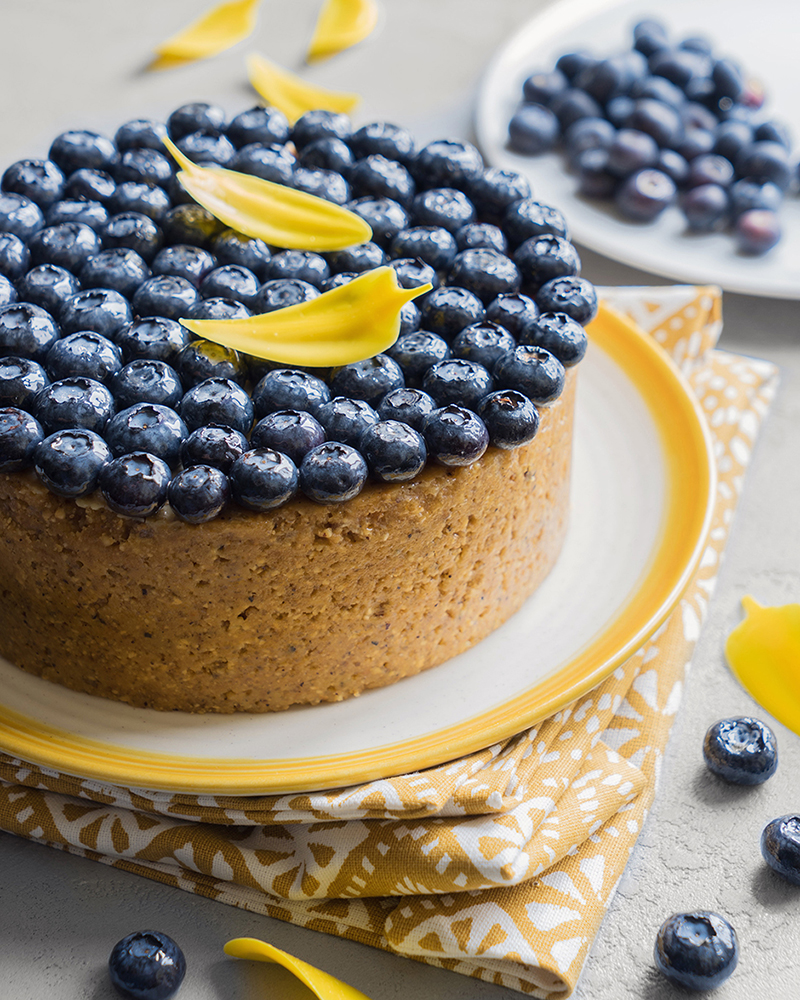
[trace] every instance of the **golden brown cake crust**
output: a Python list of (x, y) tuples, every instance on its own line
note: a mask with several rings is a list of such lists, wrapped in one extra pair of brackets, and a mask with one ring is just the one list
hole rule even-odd
[(471, 647), (504, 622), (545, 578), (559, 554), (567, 524), (575, 374), (571, 369), (563, 395), (543, 412), (539, 433), (531, 444), (507, 452), (492, 447), (475, 465), (457, 469), (428, 466), (416, 480), (400, 485), (369, 485), (356, 499), (338, 506), (319, 506), (301, 497), (266, 515), (232, 507), (213, 521), (195, 527), (163, 514), (144, 521), (119, 517), (94, 496), (74, 503), (52, 495), (30, 474), (0, 475), (0, 654), (23, 669), (68, 687), (145, 707), (201, 712), (262, 712), (341, 699), (426, 670)]

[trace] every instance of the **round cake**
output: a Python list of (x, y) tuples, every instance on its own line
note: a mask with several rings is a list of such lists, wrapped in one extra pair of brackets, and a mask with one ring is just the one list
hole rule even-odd
[[(0, 655), (22, 669), (68, 687), (143, 707), (194, 712), (264, 712), (349, 697), (431, 668), (476, 644), (515, 612), (543, 580), (558, 558), (567, 527), (576, 370), (597, 303), (558, 212), (533, 200), (521, 176), (484, 168), (474, 147), (448, 139), (416, 150), (406, 131), (380, 122), (354, 131), (345, 116), (312, 111), (290, 128), (274, 109), (256, 108), (231, 120), (209, 105), (189, 105), (169, 116), (169, 133), (185, 155), (260, 176), (286, 170), (285, 183), (343, 203), (371, 224), (373, 241), (334, 253), (284, 251), (223, 227), (210, 213), (181, 196), (173, 161), (156, 147), (166, 127), (146, 120), (126, 123), (112, 140), (83, 131), (57, 137), (46, 160), (15, 163), (2, 175), (0, 215)], [(403, 288), (432, 287), (400, 312), (400, 337), (386, 353), (332, 370), (282, 366), (195, 338), (180, 320), (245, 318), (308, 301), (387, 264)]]

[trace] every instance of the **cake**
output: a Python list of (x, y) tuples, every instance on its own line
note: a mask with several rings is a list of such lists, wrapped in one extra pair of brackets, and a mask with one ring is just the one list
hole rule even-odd
[[(194, 712), (266, 712), (350, 697), (429, 669), (476, 644), (513, 614), (541, 583), (558, 557), (567, 527), (576, 371), (596, 302), (559, 213), (534, 201), (520, 176), (484, 168), (474, 147), (447, 139), (414, 153), (406, 131), (379, 123), (353, 132), (345, 116), (311, 111), (290, 130), (273, 109), (254, 109), (212, 130), (202, 121), (217, 110), (194, 104), (175, 111), (167, 124), (184, 153), (263, 175), (282, 159), (296, 163), (297, 179), (332, 198), (343, 184), (349, 206), (371, 224), (373, 242), (336, 254), (286, 254), (223, 228), (198, 205), (181, 205), (169, 159), (153, 147), (164, 126), (142, 121), (123, 125), (112, 142), (85, 132), (60, 135), (34, 175), (16, 163), (2, 175), (0, 269), (7, 279), (0, 322), (0, 655), (24, 670), (73, 689), (143, 707)], [(243, 317), (309, 299), (387, 261), (404, 286), (438, 285), (401, 314), (401, 337), (385, 354), (332, 371), (289, 370), (191, 337), (178, 319)], [(285, 413), (287, 380), (323, 394), (289, 410), (293, 429), (284, 453), (275, 449), (273, 412)], [(145, 217), (165, 244), (150, 254), (144, 224), (124, 227), (131, 214)], [(147, 449), (135, 446), (145, 407), (157, 416)], [(165, 374), (166, 383), (124, 375), (137, 362)], [(126, 250), (121, 274), (104, 267), (110, 248)], [(331, 474), (344, 462), (357, 482), (331, 486)], [(320, 429), (324, 443), (301, 439), (300, 425)], [(276, 469), (289, 485), (280, 497), (274, 490)], [(208, 418), (243, 411), (240, 424)], [(266, 465), (273, 479), (253, 492)], [(199, 259), (208, 265), (206, 275), (190, 269)], [(151, 398), (173, 390), (169, 405)], [(135, 198), (142, 212), (124, 211)], [(231, 387), (220, 403), (219, 384)]]

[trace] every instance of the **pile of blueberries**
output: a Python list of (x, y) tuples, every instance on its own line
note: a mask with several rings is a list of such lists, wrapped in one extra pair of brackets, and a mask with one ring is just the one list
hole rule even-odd
[[(560, 212), (533, 200), (527, 181), (515, 172), (486, 168), (474, 146), (455, 140), (434, 141), (418, 151), (408, 130), (378, 122), (354, 130), (347, 116), (324, 111), (307, 112), (292, 127), (278, 109), (254, 107), (228, 121), (222, 109), (204, 102), (180, 106), (165, 124), (145, 119), (127, 122), (112, 139), (87, 131), (69, 131), (55, 138), (46, 159), (14, 162), (0, 180), (0, 472), (30, 467), (53, 492), (76, 499), (100, 488), (110, 508), (121, 514), (146, 518), (168, 502), (179, 517), (196, 524), (217, 516), (231, 498), (248, 509), (268, 510), (288, 501), (298, 490), (319, 503), (337, 503), (356, 496), (369, 477), (382, 482), (409, 481), (430, 461), (457, 466), (477, 461), (489, 445), (509, 449), (531, 440), (538, 429), (539, 410), (561, 394), (566, 368), (579, 362), (587, 346), (584, 328), (598, 306)], [(387, 353), (334, 370), (283, 368), (192, 336), (179, 320), (247, 317), (304, 302), (384, 263), (393, 267), (403, 288), (432, 283), (433, 290), (402, 308), (400, 337)], [(167, 133), (194, 162), (228, 167), (344, 204), (371, 224), (373, 241), (327, 255), (274, 248), (227, 228), (185, 193), (161, 140)]]
[(779, 241), (781, 234), (778, 212), (785, 194), (795, 181), (797, 170), (791, 158), (791, 141), (785, 126), (762, 115), (763, 90), (746, 79), (738, 65), (727, 58), (716, 58), (707, 39), (693, 36), (674, 44), (660, 22), (648, 19), (634, 26), (632, 50), (601, 60), (584, 51), (562, 54), (552, 71), (535, 73), (523, 83), (523, 102), (509, 123), (509, 148), (526, 155), (549, 151), (560, 142), (571, 170), (577, 175), (579, 193), (592, 198), (612, 199), (624, 218), (648, 223), (673, 204), (679, 206), (692, 233), (732, 228), (738, 251), (752, 255), (765, 253)]

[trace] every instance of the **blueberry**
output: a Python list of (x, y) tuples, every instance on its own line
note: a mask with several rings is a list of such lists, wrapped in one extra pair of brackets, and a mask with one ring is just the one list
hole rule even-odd
[(109, 218), (109, 213), (105, 206), (98, 201), (77, 199), (66, 199), (54, 203), (47, 210), (45, 217), (45, 223), (47, 227), (57, 226), (66, 223), (81, 223), (99, 233), (107, 223)]
[(450, 357), (451, 353), (450, 348), (443, 338), (429, 331), (417, 330), (401, 335), (387, 352), (401, 367), (406, 385), (420, 387), (425, 372), (434, 364)]
[(513, 254), (514, 262), (519, 271), (522, 286), (529, 294), (534, 295), (542, 285), (554, 278), (579, 275), (581, 267), (580, 259), (573, 245), (564, 238), (549, 234), (530, 238), (522, 243)]
[(291, 138), (296, 148), (301, 151), (308, 144), (321, 138), (332, 137), (346, 141), (351, 137), (352, 129), (350, 120), (345, 114), (324, 110), (311, 110), (302, 115), (295, 123), (292, 129)]
[(130, 307), (126, 299), (118, 292), (108, 289), (88, 289), (77, 293), (65, 301), (60, 314), (60, 323), (64, 334), (86, 330), (91, 330), (111, 339), (115, 339), (115, 335), (131, 322), (132, 317)]
[[(407, 289), (420, 287), (426, 284), (430, 284), (435, 288), (439, 286), (439, 278), (435, 270), (419, 258), (399, 258), (391, 261), (389, 265), (395, 272), (398, 283), (401, 287)], [(425, 296), (421, 296), (415, 301), (420, 302)]]
[(561, 70), (555, 69), (551, 71), (534, 73), (523, 82), (522, 88), (524, 100), (530, 103), (542, 104), (547, 106), (557, 94), (566, 89), (569, 81)]
[(580, 119), (571, 125), (567, 130), (564, 136), (564, 146), (571, 161), (575, 162), (578, 155), (586, 149), (607, 148), (615, 138), (616, 130), (611, 122), (603, 118), (594, 118), (590, 117)]
[(354, 193), (357, 197), (368, 196), (389, 198), (403, 205), (408, 205), (416, 193), (416, 186), (409, 172), (401, 163), (378, 154), (372, 154), (354, 163), (349, 172), (348, 177)]
[[(11, 406), (3, 406), (0, 410), (0, 473), (15, 472), (29, 467), (32, 463), (36, 449), (43, 438), (43, 432), (41, 426), (33, 416), (21, 409)], [(0, 369), (0, 392), (2, 392), (2, 369)]]
[(205, 128), (217, 132), (225, 127), (225, 114), (222, 108), (205, 102), (194, 102), (183, 105), (172, 112), (167, 119), (167, 129), (171, 138), (176, 141), (189, 134)]
[(488, 305), (486, 312), (486, 319), (501, 326), (510, 332), (519, 341), (535, 322), (539, 315), (539, 310), (534, 300), (523, 294), (518, 294), (501, 295)]
[(150, 270), (138, 253), (128, 248), (117, 247), (104, 250), (89, 258), (80, 269), (79, 276), (83, 288), (104, 288), (116, 291), (127, 298), (132, 297), (142, 283), (152, 276)]
[(28, 240), (34, 233), (44, 225), (44, 216), (40, 208), (30, 199), (19, 194), (2, 192), (0, 196), (0, 232), (9, 232), (14, 234), (24, 241)]
[(510, 119), (508, 127), (508, 145), (513, 151), (526, 155), (537, 155), (549, 151), (554, 147), (559, 136), (559, 122), (554, 113), (546, 107), (537, 103), (523, 103)]
[(245, 453), (249, 447), (247, 439), (243, 433), (226, 426), (206, 425), (195, 430), (181, 443), (180, 454), (181, 464), (186, 468), (198, 465), (212, 466), (227, 474), (235, 461)]
[(169, 275), (187, 280), (197, 288), (207, 274), (211, 272), (217, 265), (217, 260), (212, 254), (198, 247), (186, 245), (177, 244), (165, 248), (159, 251), (152, 263), (152, 271), (154, 275)]
[(689, 100), (681, 104), (677, 109), (682, 122), (686, 129), (699, 129), (714, 133), (716, 143), (716, 132), (719, 122), (715, 114), (706, 106), (698, 102)]
[(607, 171), (619, 178), (625, 178), (637, 171), (653, 166), (658, 161), (659, 153), (659, 147), (655, 140), (647, 133), (634, 129), (624, 128), (619, 130), (614, 140), (608, 148)]
[(474, 206), (463, 192), (452, 188), (435, 188), (426, 190), (415, 196), (411, 205), (411, 215), (414, 226), (422, 226), (441, 227), (455, 234), (460, 228), (476, 220)]
[(34, 304), (23, 302), (8, 305), (0, 308), (0, 357), (11, 355), (28, 357), (37, 361), (43, 361), (50, 347), (59, 338), (59, 328), (48, 311)]
[(365, 125), (353, 132), (349, 139), (349, 144), (356, 157), (362, 158), (372, 154), (377, 154), (407, 164), (415, 155), (415, 145), (413, 137), (407, 129), (387, 122), (373, 122)]
[(214, 269), (205, 276), (199, 286), (200, 295), (204, 298), (228, 298), (252, 307), (260, 286), (259, 281), (253, 273), (245, 268), (238, 265), (225, 265)]
[(0, 275), (0, 308), (15, 303), (18, 299), (17, 291), (9, 279), (4, 276)]
[(139, 402), (155, 403), (175, 409), (183, 396), (183, 388), (177, 373), (164, 361), (142, 358), (130, 362), (113, 375), (108, 383), (114, 397), (118, 409), (123, 409)]
[(176, 141), (177, 148), (195, 163), (217, 166), (229, 166), (236, 155), (236, 150), (232, 143), (223, 135), (212, 129), (199, 129), (184, 136)]
[[(707, 156), (713, 152), (715, 142), (713, 133), (705, 129), (690, 128), (685, 131), (682, 141), (677, 146), (677, 151), (685, 160), (690, 161)], [(659, 154), (659, 162), (665, 150), (662, 149)]]
[(247, 375), (247, 367), (241, 355), (233, 349), (202, 339), (197, 339), (186, 345), (176, 356), (174, 365), (184, 386), (191, 387), (210, 378), (230, 379), (241, 384), (245, 382)]
[(680, 42), (678, 47), (684, 49), (701, 53), (707, 55), (712, 55), (712, 47), (709, 40), (701, 36), (693, 36), (685, 39)]
[(715, 89), (715, 96), (722, 98), (728, 98), (736, 102), (740, 97), (744, 89), (744, 79), (741, 71), (737, 65), (730, 60), (725, 58), (714, 61), (711, 76)]
[(763, 783), (775, 773), (778, 764), (777, 743), (771, 730), (759, 720), (749, 717), (738, 717), (721, 720), (708, 729), (703, 742), (703, 753), (706, 765), (715, 774), (734, 784), (751, 785)]
[(390, 251), (394, 258), (418, 258), (438, 271), (446, 270), (455, 258), (458, 249), (456, 240), (449, 230), (439, 226), (420, 226), (400, 231), (392, 241)]
[(328, 439), (357, 448), (361, 438), (366, 429), (377, 422), (379, 418), (374, 409), (366, 401), (339, 396), (320, 406), (316, 414), (317, 419), (324, 428)]
[(35, 395), (50, 382), (43, 366), (28, 358), (7, 356), (0, 360), (0, 406), (20, 408), (26, 410), (31, 408)]
[(264, 146), (256, 143), (252, 143), (240, 148), (230, 165), (231, 169), (252, 175), (274, 183), (285, 184), (291, 184), (295, 163), (294, 158), (285, 147), (276, 145)]
[(45, 360), (45, 366), (51, 379), (55, 381), (72, 376), (84, 376), (99, 382), (107, 382), (122, 366), (122, 356), (119, 348), (108, 339), (92, 331), (84, 331), (71, 334), (55, 342), (49, 350)]
[(639, 222), (653, 221), (667, 208), (675, 202), (677, 195), (676, 185), (669, 176), (658, 170), (653, 168), (640, 170), (630, 175), (616, 191), (615, 200), (620, 213), (626, 218)]
[(559, 277), (548, 282), (539, 289), (536, 295), (536, 302), (541, 312), (565, 312), (583, 326), (587, 325), (596, 315), (598, 306), (597, 294), (593, 285), (585, 279), (574, 277)]
[(16, 162), (7, 168), (0, 179), (0, 186), (4, 192), (21, 195), (35, 203), (43, 210), (64, 196), (65, 178), (61, 170), (50, 160), (27, 159)]
[(473, 324), (463, 329), (453, 340), (452, 347), (454, 357), (475, 362), (490, 370), (501, 355), (516, 347), (515, 338), (503, 327), (493, 322), (486, 320), (480, 323)]
[(373, 241), (384, 248), (390, 245), (394, 237), (401, 231), (407, 228), (409, 224), (409, 216), (403, 207), (392, 199), (384, 198), (374, 198), (369, 196), (354, 200), (348, 204), (347, 208), (366, 221), (372, 230)]
[(424, 439), (420, 433), (405, 423), (390, 419), (384, 419), (368, 428), (361, 438), (360, 449), (373, 477), (382, 482), (400, 482), (413, 479), (422, 469), (426, 462), (427, 454)]
[(556, 95), (551, 102), (550, 109), (556, 116), (563, 132), (576, 121), (585, 117), (602, 117), (602, 110), (600, 104), (592, 97), (582, 90), (575, 87), (569, 87)]
[(267, 265), (270, 259), (270, 250), (262, 240), (240, 233), (228, 228), (213, 240), (211, 247), (212, 252), (219, 265), (236, 265), (244, 267), (251, 271), (262, 282), (266, 280), (265, 276)]
[(330, 392), (327, 385), (319, 378), (302, 370), (283, 368), (268, 372), (257, 384), (253, 390), (252, 395), (256, 415), (259, 419), (275, 411), (290, 409), (308, 411), (318, 418), (320, 408), (330, 400)]
[(242, 302), (230, 298), (214, 297), (201, 300), (191, 307), (187, 314), (187, 319), (234, 319), (247, 318), (253, 314)]
[(384, 421), (390, 420), (402, 422), (419, 431), (423, 430), (425, 418), (437, 407), (431, 396), (419, 389), (404, 387), (392, 391), (383, 397), (378, 407), (378, 417)]
[(268, 281), (287, 280), (301, 281), (319, 287), (331, 274), (328, 262), (321, 256), (311, 252), (295, 250), (286, 250), (273, 255), (266, 267), (266, 272)]
[(147, 148), (133, 148), (124, 152), (113, 173), (118, 183), (131, 182), (145, 183), (163, 188), (168, 186), (173, 176), (174, 171), (171, 163), (167, 156), (155, 149)]
[(114, 143), (106, 137), (87, 130), (75, 130), (65, 132), (56, 137), (50, 148), (48, 156), (66, 175), (78, 169), (84, 168), (106, 170), (114, 166), (118, 159), (118, 152)]
[(317, 446), (307, 453), (302, 462), (299, 472), (299, 487), (309, 499), (322, 504), (328, 504), (344, 502), (353, 498), (363, 489), (368, 473), (368, 468), (362, 455), (354, 447), (335, 441), (330, 441)]
[(504, 255), (507, 249), (507, 241), (501, 229), (494, 225), (487, 223), (472, 223), (464, 226), (456, 232), (456, 243), (460, 252), (469, 249), (492, 249)]
[(363, 400), (375, 406), (386, 393), (404, 385), (404, 379), (402, 370), (396, 361), (384, 353), (376, 356), (335, 369), (330, 380), (330, 391), (333, 396), (346, 396), (352, 399)]
[(679, 153), (673, 150), (663, 149), (659, 151), (659, 157), (655, 167), (669, 177), (677, 187), (681, 187), (685, 184), (689, 171), (689, 165), (686, 159)]
[(333, 171), (347, 177), (355, 159), (349, 146), (340, 139), (332, 137), (327, 137), (315, 141), (304, 147), (298, 159), (298, 166), (305, 168)]
[(483, 171), (483, 160), (477, 149), (471, 144), (456, 139), (444, 139), (431, 142), (421, 149), (410, 163), (411, 173), (422, 188), (463, 188), (480, 175)]
[(693, 187), (682, 196), (680, 204), (690, 229), (696, 232), (707, 232), (719, 227), (728, 221), (730, 199), (726, 190), (720, 185), (710, 183)]
[(190, 332), (175, 321), (160, 317), (151, 317), (136, 320), (126, 326), (116, 334), (115, 341), (122, 350), (124, 361), (131, 361), (139, 358), (157, 360), (173, 364), (179, 353), (189, 344)]
[(285, 454), (269, 448), (256, 448), (248, 451), (234, 462), (229, 473), (232, 494), (239, 504), (250, 509), (262, 511), (272, 509), (288, 502), (298, 490), (298, 470), (294, 463)]
[(535, 437), (539, 426), (539, 414), (537, 408), (527, 396), (514, 390), (506, 389), (491, 393), (484, 398), (478, 408), (478, 415), (486, 426), (491, 444), (505, 450), (513, 449), (529, 442)]
[(664, 77), (677, 86), (685, 89), (692, 79), (709, 77), (712, 67), (711, 59), (704, 54), (683, 49), (667, 48), (658, 51), (651, 56), (649, 60), (650, 71), (655, 75)]
[(253, 301), (253, 310), (257, 313), (265, 313), (295, 305), (312, 300), (319, 295), (319, 291), (313, 284), (297, 279), (278, 279), (265, 282), (260, 288)]
[[(135, 517), (147, 517), (157, 512), (166, 502), (171, 475), (169, 465), (158, 456), (143, 450), (137, 450), (116, 457), (101, 468), (98, 481), (103, 496), (111, 510), (118, 514)], [(141, 996), (150, 996), (148, 992)]]
[[(608, 121), (613, 125), (615, 129), (624, 127), (629, 117), (633, 110), (635, 102), (633, 96), (621, 95), (610, 100), (605, 109), (605, 114)], [(578, 121), (594, 121), (597, 119), (589, 118), (584, 119), (578, 119)], [(678, 90), (679, 96), (683, 99), (682, 93)], [(649, 78), (655, 80), (660, 78)], [(662, 81), (667, 84), (667, 80)], [(573, 124), (570, 129), (574, 127)]]
[(565, 368), (573, 366), (583, 358), (588, 345), (588, 340), (582, 325), (565, 313), (547, 312), (539, 315), (519, 336), (520, 345), (541, 347), (553, 354)]
[(781, 235), (781, 228), (779, 219), (776, 212), (764, 209), (750, 209), (740, 214), (736, 220), (734, 233), (737, 247), (740, 253), (751, 255), (760, 255), (767, 252), (779, 242)]
[(112, 176), (102, 170), (86, 169), (80, 169), (68, 176), (64, 191), (64, 197), (71, 199), (83, 199), (100, 203), (106, 205), (116, 189), (116, 184)]
[(142, 402), (136, 403), (113, 416), (106, 426), (105, 437), (111, 451), (117, 457), (133, 452), (143, 451), (162, 459), (169, 465), (178, 464), (181, 442), (189, 435), (185, 423), (175, 411), (163, 405)]
[(30, 268), (30, 253), (28, 248), (22, 240), (14, 233), (0, 233), (0, 273), (13, 282), (18, 280)]
[(167, 935), (154, 931), (140, 931), (125, 937), (114, 946), (109, 959), (109, 972), (113, 986), (131, 1000), (167, 1000), (175, 994), (182, 982), (186, 971), (185, 958), (179, 946)]
[(423, 427), (423, 433), (428, 453), (437, 463), (448, 466), (463, 466), (472, 464), (484, 454), (489, 442), (488, 430), (482, 420), (471, 410), (455, 404), (449, 404), (433, 411), (425, 420)]
[(713, 989), (725, 982), (734, 971), (738, 962), (738, 944), (736, 934), (732, 926), (721, 915), (707, 911), (696, 911), (689, 913), (674, 914), (663, 923), (657, 935), (654, 952), (656, 966), (671, 983), (696, 991)]
[[(381, 247), (371, 241), (327, 254), (327, 260), (332, 272), (347, 272), (360, 273), (383, 265), (386, 261), (386, 255)], [(407, 256), (397, 253), (393, 252), (394, 256)], [(413, 256), (420, 256), (418, 253)]]
[(558, 359), (548, 351), (541, 347), (521, 345), (499, 358), (493, 367), (493, 374), (499, 386), (521, 392), (537, 404), (547, 404), (558, 398), (563, 390), (565, 379), (564, 367)]
[(736, 160), (736, 171), (739, 176), (754, 180), (758, 183), (772, 183), (784, 191), (789, 187), (792, 176), (792, 170), (787, 150), (783, 145), (777, 142), (758, 141), (741, 151)]
[(47, 385), (38, 392), (31, 404), (35, 416), (48, 434), (64, 429), (83, 428), (102, 434), (115, 410), (112, 394), (105, 386), (95, 380), (82, 376), (72, 376)]
[(184, 278), (161, 274), (150, 278), (142, 283), (133, 296), (132, 303), (135, 314), (142, 316), (161, 316), (176, 320), (186, 316), (194, 305), (200, 300), (200, 294), (193, 284)]
[(488, 370), (478, 362), (456, 357), (435, 364), (426, 372), (422, 382), (422, 389), (432, 397), (440, 407), (451, 403), (458, 404), (475, 410), (483, 398), (494, 389), (494, 382)]
[(748, 123), (740, 120), (732, 119), (719, 122), (714, 131), (715, 144), (713, 151), (732, 162), (736, 162), (739, 155), (746, 149), (751, 146), (754, 139), (753, 127)]
[(584, 91), (601, 104), (605, 104), (615, 97), (627, 94), (635, 81), (644, 78), (648, 72), (647, 60), (635, 49), (595, 62), (581, 70), (574, 81), (575, 86)]
[(180, 472), (170, 481), (167, 491), (167, 498), (171, 507), (181, 520), (194, 524), (204, 523), (218, 516), (224, 508), (230, 497), (231, 491), (228, 477), (218, 468), (206, 465), (195, 465)]
[(765, 209), (775, 212), (779, 210), (783, 200), (783, 192), (772, 183), (761, 184), (747, 179), (740, 179), (733, 184), (729, 190), (731, 212), (734, 218), (751, 209)]
[(270, 448), (285, 454), (298, 466), (307, 452), (325, 441), (326, 437), (324, 428), (309, 412), (287, 409), (273, 412), (259, 421), (253, 429), (251, 436), (251, 446), (255, 448)]
[(637, 23), (633, 28), (634, 48), (646, 56), (648, 56), (668, 46), (668, 39), (666, 30), (661, 22), (651, 19), (646, 19)]
[(448, 279), (453, 285), (467, 289), (479, 297), (485, 305), (501, 294), (511, 294), (517, 292), (520, 286), (520, 273), (515, 263), (503, 254), (491, 249), (471, 249), (460, 252), (456, 257), (448, 272)]
[(507, 209), (503, 218), (503, 229), (511, 243), (517, 245), (531, 237), (550, 233), (568, 239), (568, 229), (563, 215), (556, 209), (528, 198), (514, 202)]
[(511, 204), (530, 197), (530, 186), (526, 178), (516, 172), (495, 167), (491, 167), (470, 181), (466, 191), (474, 205), (480, 218), (499, 225), (505, 212)]
[(89, 227), (79, 223), (65, 223), (41, 229), (28, 241), (32, 262), (35, 266), (50, 263), (76, 273), (90, 256), (99, 252), (101, 248), (100, 237)]
[(761, 853), (768, 865), (778, 874), (795, 885), (800, 885), (800, 816), (791, 814), (774, 819), (763, 829), (761, 837)]
[(296, 189), (343, 206), (351, 197), (350, 185), (337, 171), (298, 166), (293, 171), (291, 183)]
[(226, 426), (247, 434), (252, 426), (254, 415), (254, 407), (250, 395), (234, 381), (223, 378), (210, 378), (194, 386), (182, 397), (178, 410), (190, 432), (207, 424)]
[(564, 74), (568, 81), (573, 81), (583, 69), (597, 61), (595, 58), (585, 51), (576, 51), (562, 54), (557, 60), (555, 68)]
[(224, 225), (202, 206), (193, 203), (179, 205), (167, 212), (162, 221), (164, 237), (167, 243), (191, 244), (204, 247), (212, 242), (214, 238), (222, 232)]
[(758, 141), (764, 141), (775, 142), (783, 145), (786, 149), (791, 150), (791, 137), (786, 126), (779, 122), (769, 120), (760, 123), (755, 130), (754, 138)]
[(157, 222), (161, 221), (172, 206), (169, 196), (162, 188), (144, 182), (126, 181), (119, 184), (114, 194), (109, 200), (109, 210), (116, 214), (131, 212), (139, 213)]
[(485, 319), (485, 309), (480, 299), (467, 289), (451, 286), (442, 286), (428, 294), (422, 304), (421, 317), (424, 328), (440, 335), (446, 340), (450, 340), (465, 327)]
[(320, 286), (320, 292), (327, 292), (344, 285), (348, 284), (359, 275), (355, 272), (340, 272), (325, 280)]
[(401, 336), (407, 333), (415, 331), (419, 329), (421, 324), (420, 315), (420, 311), (413, 301), (408, 301), (402, 306), (400, 312), (400, 324), (398, 334)]
[(111, 217), (100, 233), (104, 248), (122, 247), (134, 250), (148, 263), (152, 261), (163, 244), (163, 233), (153, 220), (146, 216), (135, 212), (126, 212)]
[(51, 434), (38, 445), (34, 454), (34, 465), (36, 473), (47, 488), (61, 496), (73, 498), (89, 494), (96, 488), (100, 471), (111, 459), (111, 453), (106, 443), (97, 433), (85, 428), (68, 428)]
[(729, 187), (734, 178), (734, 172), (733, 165), (725, 158), (717, 154), (700, 155), (692, 160), (689, 166), (689, 172), (686, 181), (687, 188), (707, 184), (714, 184), (724, 187)]
[(38, 306), (53, 316), (59, 316), (64, 303), (78, 291), (80, 284), (76, 277), (64, 269), (53, 265), (48, 264), (31, 269), (18, 282), (18, 292), (24, 302)]

